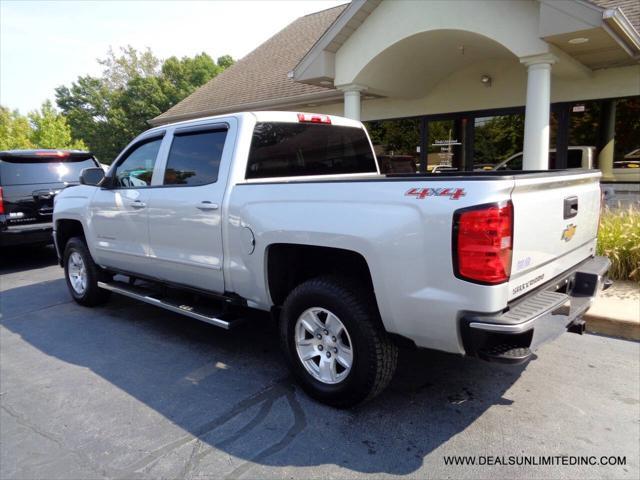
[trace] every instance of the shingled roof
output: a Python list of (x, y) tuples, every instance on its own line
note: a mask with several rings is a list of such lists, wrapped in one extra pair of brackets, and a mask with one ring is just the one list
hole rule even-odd
[(314, 99), (333, 96), (341, 98), (340, 93), (333, 89), (299, 83), (289, 78), (288, 74), (344, 9), (347, 5), (342, 5), (301, 17), (283, 29), (239, 61), (170, 109), (152, 120), (152, 124), (161, 124), (173, 121), (254, 108), (259, 109), (260, 102), (291, 99), (292, 103), (299, 103), (307, 99), (310, 104)]
[[(154, 125), (242, 110), (255, 110), (341, 101), (342, 95), (330, 85), (326, 87), (297, 82), (288, 75), (335, 21), (349, 4), (345, 4), (301, 17), (276, 34), (239, 61), (167, 111), (150, 121)], [(620, 8), (636, 30), (640, 30), (640, 0), (587, 0), (604, 9)]]

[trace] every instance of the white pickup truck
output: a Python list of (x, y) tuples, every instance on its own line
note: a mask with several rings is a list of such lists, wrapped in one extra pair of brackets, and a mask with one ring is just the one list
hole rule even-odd
[(385, 388), (395, 370), (398, 345), (409, 345), (511, 363), (528, 361), (537, 346), (566, 330), (583, 332), (582, 316), (599, 290), (607, 285), (608, 259), (594, 256), (601, 198), (598, 171), (499, 172), (448, 172), (441, 174), (381, 175), (367, 132), (360, 122), (334, 116), (284, 112), (254, 112), (212, 117), (153, 128), (129, 143), (106, 174), (99, 168), (83, 170), (81, 184), (64, 190), (55, 198), (54, 238), (71, 296), (82, 305), (93, 306), (105, 301), (112, 291), (227, 329), (246, 319), (247, 308), (270, 312), (277, 322), (283, 350), (296, 378), (310, 395), (331, 405), (346, 407), (370, 398)]

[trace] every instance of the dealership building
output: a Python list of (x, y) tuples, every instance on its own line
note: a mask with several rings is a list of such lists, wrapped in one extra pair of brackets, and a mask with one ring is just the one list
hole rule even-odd
[(426, 171), (439, 164), (463, 169), (494, 168), (508, 159), (511, 166), (535, 169), (593, 166), (602, 169), (605, 180), (633, 179), (640, 170), (640, 111), (640, 2), (636, 0), (458, 0), (355, 0), (350, 3), (299, 18), (174, 107), (151, 121), (154, 125), (237, 111), (256, 110), (294, 110), (342, 115), (365, 121), (380, 159), (388, 172)]

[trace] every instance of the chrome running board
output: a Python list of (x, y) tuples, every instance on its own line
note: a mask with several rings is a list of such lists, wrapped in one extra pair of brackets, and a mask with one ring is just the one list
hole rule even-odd
[(198, 320), (229, 330), (241, 322), (241, 318), (235, 318), (219, 309), (217, 310), (211, 308), (207, 305), (195, 305), (178, 300), (154, 291), (153, 289), (118, 281), (111, 282), (98, 282), (98, 287), (177, 313)]

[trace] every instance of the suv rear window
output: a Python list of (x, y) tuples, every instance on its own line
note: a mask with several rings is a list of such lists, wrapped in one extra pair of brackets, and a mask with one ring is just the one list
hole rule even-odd
[(319, 124), (306, 124), (265, 122), (257, 124), (253, 134), (246, 175), (246, 179), (319, 175), (365, 173), (377, 173), (376, 164), (370, 144), (363, 129), (359, 128)]
[(83, 156), (75, 155), (71, 157), (41, 156), (36, 157), (26, 156), (1, 156), (0, 161), (0, 184), (7, 185), (41, 184), (48, 183), (78, 183), (81, 171), (86, 168), (97, 168), (97, 163), (91, 155)]

